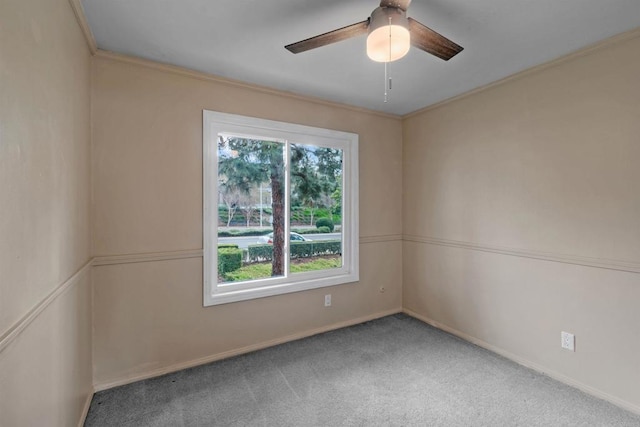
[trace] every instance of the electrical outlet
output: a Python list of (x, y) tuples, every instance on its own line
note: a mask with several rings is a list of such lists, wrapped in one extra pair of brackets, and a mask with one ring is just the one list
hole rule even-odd
[(331, 306), (331, 294), (327, 294), (326, 296), (325, 294), (325, 301), (324, 303), (325, 307)]
[(562, 331), (561, 334), (561, 344), (562, 348), (572, 351), (575, 351), (575, 337), (573, 334), (566, 332)]

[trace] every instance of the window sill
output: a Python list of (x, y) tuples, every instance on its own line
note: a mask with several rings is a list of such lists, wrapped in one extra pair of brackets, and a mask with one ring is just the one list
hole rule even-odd
[(290, 276), (287, 282), (245, 289), (231, 290), (204, 295), (204, 306), (218, 305), (248, 300), (279, 295), (344, 284), (358, 282), (359, 276), (358, 272), (347, 273), (317, 278), (310, 278), (300, 277), (299, 280), (292, 281)]

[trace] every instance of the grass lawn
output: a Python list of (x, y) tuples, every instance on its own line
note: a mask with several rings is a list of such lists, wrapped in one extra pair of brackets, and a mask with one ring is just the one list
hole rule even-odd
[[(297, 273), (302, 272), (337, 268), (342, 266), (342, 260), (340, 256), (328, 256), (326, 257), (317, 257), (302, 259), (296, 259), (291, 261), (290, 268), (291, 273)], [(271, 262), (248, 264), (235, 271), (224, 274), (223, 278), (224, 282), (228, 282), (252, 280), (271, 277)]]

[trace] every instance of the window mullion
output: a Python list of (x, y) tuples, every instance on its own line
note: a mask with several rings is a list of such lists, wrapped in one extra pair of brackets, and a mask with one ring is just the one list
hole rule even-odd
[(284, 159), (284, 235), (285, 233), (284, 242), (284, 267), (285, 277), (289, 277), (290, 273), (290, 251), (291, 249), (290, 228), (290, 161), (291, 157), (290, 144), (287, 139), (285, 142)]

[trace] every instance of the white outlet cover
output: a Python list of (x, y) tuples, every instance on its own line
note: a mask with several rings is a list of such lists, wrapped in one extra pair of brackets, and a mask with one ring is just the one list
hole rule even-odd
[(327, 294), (326, 296), (325, 294), (325, 305), (326, 307), (331, 306), (331, 294)]
[(575, 338), (574, 334), (562, 331), (561, 334), (561, 344), (562, 348), (572, 351), (575, 351)]

